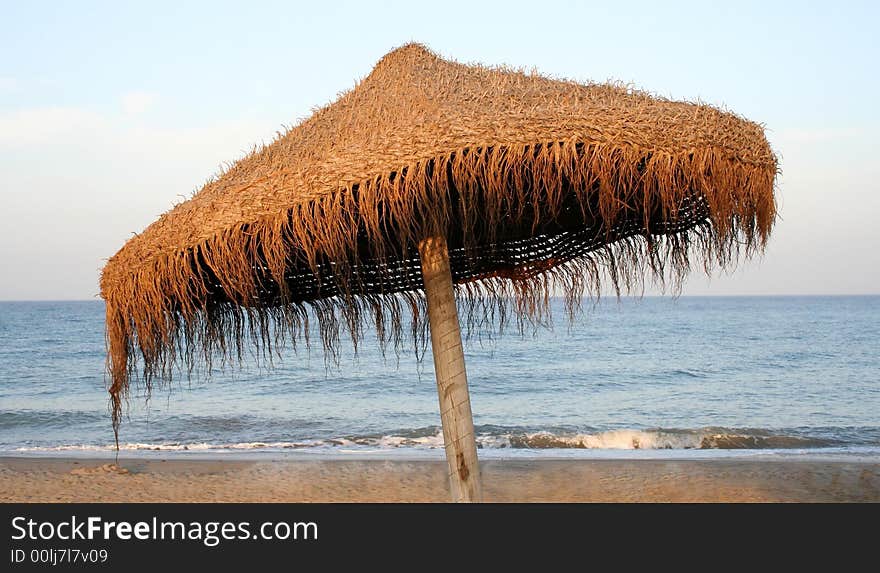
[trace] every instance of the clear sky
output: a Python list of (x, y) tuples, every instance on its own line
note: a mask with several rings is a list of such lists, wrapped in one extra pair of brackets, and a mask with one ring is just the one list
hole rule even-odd
[(684, 294), (880, 294), (880, 162), (876, 158), (880, 89), (877, 2), (514, 2), (256, 2), (2, 2), (0, 45), (0, 299), (88, 299), (97, 296), (100, 267), (125, 241), (198, 187), (224, 163), (239, 158), (252, 144), (270, 140), (282, 125), (293, 124), (365, 76), (384, 53), (408, 41), (420, 41), (441, 54), (461, 61), (535, 68), (545, 74), (584, 80), (620, 80), (660, 95), (718, 104), (765, 125), (783, 171), (778, 187), (781, 215), (765, 257), (710, 280), (697, 273), (685, 284)]

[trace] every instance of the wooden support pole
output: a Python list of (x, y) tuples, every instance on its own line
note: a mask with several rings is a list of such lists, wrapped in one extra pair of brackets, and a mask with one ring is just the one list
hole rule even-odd
[(482, 495), (476, 446), (459, 322), (452, 281), (447, 244), (443, 235), (424, 239), (419, 245), (419, 250), (426, 297), (445, 448), (453, 501), (460, 502), (482, 502)]

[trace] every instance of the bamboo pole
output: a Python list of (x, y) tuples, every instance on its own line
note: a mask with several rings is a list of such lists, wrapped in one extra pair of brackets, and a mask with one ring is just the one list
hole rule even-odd
[(457, 308), (454, 296), (447, 244), (444, 236), (440, 235), (420, 241), (419, 250), (426, 297), (444, 441), (453, 501), (460, 502), (482, 502), (482, 495), (476, 446)]

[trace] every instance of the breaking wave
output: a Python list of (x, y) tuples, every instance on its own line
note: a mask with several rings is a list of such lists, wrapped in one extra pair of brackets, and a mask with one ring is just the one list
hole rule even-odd
[[(536, 430), (532, 431), (497, 427), (477, 428), (477, 445), (482, 449), (542, 450), (563, 449), (607, 450), (724, 450), (805, 449), (854, 445), (843, 440), (767, 430), (711, 428), (695, 429), (623, 429), (589, 432)], [(255, 441), (228, 443), (184, 443), (180, 442), (128, 443), (120, 444), (120, 450), (127, 451), (207, 452), (230, 451), (337, 450), (351, 448), (370, 450), (408, 449), (425, 450), (443, 450), (443, 438), (439, 428), (430, 427), (384, 434), (290, 441)], [(113, 451), (112, 444), (96, 445), (66, 445), (21, 447), (13, 450), (19, 452)], [(876, 445), (880, 442), (875, 435), (866, 444)]]

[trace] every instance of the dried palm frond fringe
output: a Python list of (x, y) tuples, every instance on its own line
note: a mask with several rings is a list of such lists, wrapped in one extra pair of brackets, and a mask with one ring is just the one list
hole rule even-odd
[[(724, 266), (762, 250), (776, 218), (774, 192), (776, 161), (758, 126), (702, 105), (699, 110), (743, 130), (743, 153), (736, 153), (722, 136), (718, 144), (681, 147), (636, 145), (621, 135), (562, 138), (453, 147), (442, 153), (427, 154), (342, 185), (288, 200), (270, 192), (265, 203), (258, 200), (267, 181), (296, 182), (300, 176), (277, 167), (253, 169), (249, 162), (267, 162), (284, 138), (245, 159), (200, 194), (157, 222), (160, 231), (135, 237), (104, 268), (101, 294), (106, 301), (109, 386), (113, 425), (116, 438), (131, 380), (142, 380), (148, 391), (154, 382), (169, 380), (175, 368), (211, 367), (213, 359), (240, 360), (248, 347), (267, 357), (288, 342), (307, 341), (310, 318), (316, 321), (326, 355), (335, 358), (340, 337), (347, 334), (356, 345), (370, 324), (383, 345), (398, 347), (404, 337), (424, 341), (427, 325), (417, 244), (425, 236), (446, 235), (460, 312), (468, 329), (515, 320), (521, 325), (546, 319), (551, 295), (562, 292), (571, 313), (585, 294), (597, 293), (604, 276), (618, 292), (640, 286), (645, 276), (678, 282), (696, 261), (707, 269)], [(181, 228), (198, 208), (212, 214), (224, 197), (236, 200), (235, 217), (201, 233)], [(517, 76), (503, 81), (531, 82), (511, 72), (489, 71)], [(185, 242), (176, 235), (191, 233)]]

